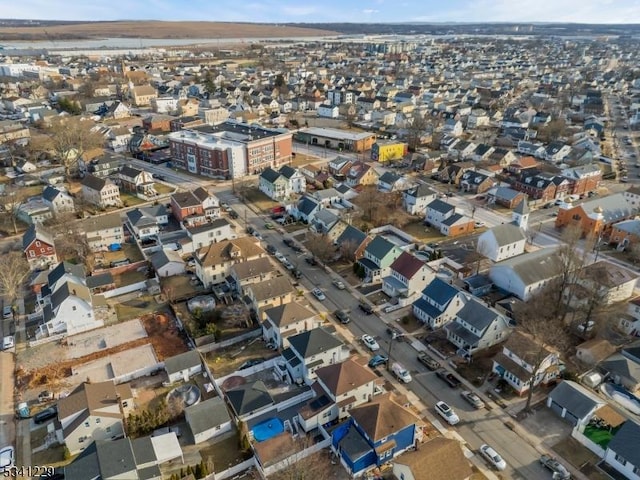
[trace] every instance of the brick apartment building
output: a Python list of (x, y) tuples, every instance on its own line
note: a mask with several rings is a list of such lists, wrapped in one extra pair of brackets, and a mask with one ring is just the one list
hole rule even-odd
[(245, 175), (259, 173), (267, 167), (276, 168), (292, 159), (292, 134), (246, 124), (228, 121), (215, 126), (207, 125), (170, 133), (169, 138), (171, 155), (175, 166), (193, 173), (215, 178), (239, 178)]

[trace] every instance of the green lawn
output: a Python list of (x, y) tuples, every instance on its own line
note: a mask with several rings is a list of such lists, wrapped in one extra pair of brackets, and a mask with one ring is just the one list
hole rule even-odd
[(612, 429), (611, 431), (594, 427), (587, 424), (584, 431), (584, 435), (588, 438), (593, 442), (605, 449), (608, 445), (615, 433), (616, 429)]
[(245, 188), (243, 193), (245, 197), (247, 203), (253, 204), (258, 210), (265, 211), (269, 211), (274, 207), (279, 206), (279, 203), (272, 200), (268, 197), (262, 192), (255, 187)]
[(153, 297), (148, 295), (144, 295), (121, 303), (116, 303), (114, 306), (119, 321), (121, 322), (131, 320), (145, 314), (157, 311), (159, 306)]
[(154, 186), (154, 190), (160, 195), (168, 194), (173, 193), (176, 189), (177, 188), (173, 187), (160, 183), (155, 183)]
[(128, 206), (134, 206), (139, 205), (145, 202), (146, 201), (133, 195), (128, 193), (121, 193), (120, 196), (123, 205)]

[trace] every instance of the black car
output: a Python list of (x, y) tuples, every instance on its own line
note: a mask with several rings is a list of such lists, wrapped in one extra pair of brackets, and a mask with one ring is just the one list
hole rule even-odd
[(305, 260), (309, 265), (313, 266), (317, 265), (317, 260), (313, 257), (306, 257)]
[(348, 324), (350, 321), (349, 313), (348, 310), (337, 310), (333, 313), (338, 321), (343, 324)]
[(267, 252), (270, 254), (274, 255), (277, 251), (277, 250), (273, 245), (269, 245), (269, 243), (266, 247)]
[(294, 251), (294, 252), (298, 253), (302, 253), (303, 252), (303, 248), (299, 245), (295, 243), (294, 243), (290, 246)]
[(48, 408), (40, 412), (34, 416), (34, 422), (37, 424), (41, 424), (56, 417), (57, 415), (57, 408), (54, 404), (54, 406)]
[(291, 274), (292, 274), (294, 278), (299, 279), (302, 277), (302, 272), (296, 268), (292, 269), (294, 270), (291, 270)]
[(254, 358), (256, 359), (251, 359), (246, 361), (242, 364), (240, 365), (239, 370), (241, 370), (249, 368), (260, 364), (264, 362), (266, 360), (263, 358)]
[(436, 373), (437, 376), (444, 381), (452, 388), (456, 388), (460, 386), (461, 385), (461, 381), (457, 378), (451, 373), (450, 373), (445, 370), (438, 370)]
[(228, 211), (229, 216), (233, 219), (237, 219), (239, 216), (237, 212), (231, 209), (231, 210)]
[(369, 315), (373, 313), (373, 307), (367, 303), (363, 302), (361, 302), (359, 303), (359, 307), (365, 314)]
[(288, 238), (284, 238), (283, 241), (283, 243), (287, 246), (292, 247), (294, 245), (294, 241), (292, 239)]
[(154, 174), (153, 177), (154, 178), (158, 180), (164, 181), (166, 180), (164, 175), (156, 174)]
[(246, 229), (246, 233), (249, 234), (253, 234), (255, 230), (253, 227), (249, 226), (247, 226)]

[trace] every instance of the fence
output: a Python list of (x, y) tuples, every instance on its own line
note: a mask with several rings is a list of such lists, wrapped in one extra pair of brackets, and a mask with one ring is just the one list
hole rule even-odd
[(28, 341), (28, 346), (30, 347), (34, 347), (43, 344), (52, 342), (63, 339), (66, 335), (66, 333), (62, 333), (58, 334), (42, 338)]
[(256, 338), (262, 335), (262, 330), (263, 329), (259, 328), (240, 335), (236, 336), (224, 341), (206, 344), (198, 347), (198, 351), (201, 353), (205, 353), (228, 347), (235, 344), (251, 339)]
[(255, 468), (256, 464), (254, 456), (247, 460), (220, 472), (216, 472), (211, 476), (206, 478), (213, 480), (222, 480), (236, 475), (242, 472), (251, 468)]
[(141, 290), (146, 288), (146, 281), (142, 281), (127, 285), (110, 290), (106, 291), (100, 294), (105, 298), (110, 298)]

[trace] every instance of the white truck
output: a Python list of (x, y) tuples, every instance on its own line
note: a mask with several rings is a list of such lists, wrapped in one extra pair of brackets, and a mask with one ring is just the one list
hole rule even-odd
[(391, 368), (393, 373), (396, 378), (404, 383), (408, 383), (412, 381), (412, 378), (408, 370), (404, 366), (399, 363), (394, 363)]

